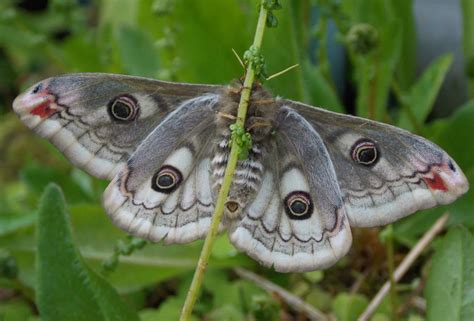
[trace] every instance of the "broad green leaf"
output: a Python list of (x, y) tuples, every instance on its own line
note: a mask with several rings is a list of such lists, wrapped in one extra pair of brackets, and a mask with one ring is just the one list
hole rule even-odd
[(75, 321), (85, 320), (92, 321), (97, 320), (123, 321), (138, 320), (138, 316), (128, 308), (112, 287), (103, 279), (90, 270), (85, 264), (73, 241), (69, 217), (66, 211), (66, 205), (60, 189), (55, 185), (48, 185), (44, 193), (40, 204), (38, 226), (37, 281), (37, 295), (38, 307), (42, 320), (46, 321), (67, 320)]
[(0, 44), (5, 45), (11, 46), (12, 45), (16, 46), (33, 47), (45, 42), (45, 36), (39, 33), (33, 31), (27, 30), (22, 30), (13, 26), (9, 26), (0, 24)]
[(449, 153), (462, 169), (466, 171), (470, 168), (474, 167), (474, 144), (469, 143), (474, 141), (474, 132), (472, 129), (472, 124), (474, 124), (474, 99), (462, 106), (448, 119), (444, 120), (445, 124), (437, 134), (433, 138), (437, 144), (438, 144)]
[(56, 182), (62, 186), (69, 201), (73, 203), (82, 202), (90, 199), (87, 191), (83, 190), (81, 185), (77, 184), (68, 174), (63, 171), (58, 169), (37, 164), (32, 164), (23, 168), (20, 174), (23, 181), (33, 193), (39, 195), (50, 182)]
[(437, 250), (434, 256), (431, 269), (425, 290), (425, 296), (427, 300), (427, 321), (470, 321), (474, 315), (474, 237), (466, 228), (459, 227), (450, 229)]
[(338, 98), (334, 88), (328, 83), (317, 66), (312, 65), (309, 61), (305, 61), (299, 68), (302, 68), (302, 72), (305, 85), (308, 91), (310, 98), (309, 103), (322, 108), (337, 112), (344, 112), (344, 108)]
[[(233, 48), (241, 57), (251, 42), (255, 28), (255, 23), (242, 23), (242, 21), (255, 21), (258, 13), (258, 7), (254, 1), (230, 1), (210, 0), (203, 6), (193, 2), (180, 0), (173, 3), (170, 19), (173, 23), (165, 25), (170, 32), (164, 40), (171, 44), (165, 50), (175, 53), (175, 57), (179, 59), (177, 63), (178, 67), (174, 73), (177, 79), (188, 82), (213, 83), (227, 83), (242, 76), (244, 71), (232, 52)], [(288, 10), (280, 10), (275, 12), (279, 22), (278, 28), (266, 29), (262, 50), (266, 62), (268, 75), (273, 74), (302, 61), (307, 58), (305, 49), (300, 48), (298, 42), (302, 35), (299, 31), (294, 29), (295, 25), (301, 26), (300, 29), (304, 29), (306, 21), (296, 20), (289, 2), (284, 4)], [(264, 83), (275, 94), (286, 98), (300, 100), (311, 103), (302, 69), (298, 67), (281, 76)], [(332, 102), (329, 107), (338, 105)], [(169, 62), (170, 65), (176, 65), (176, 63)]]
[(409, 117), (413, 117), (417, 124), (420, 125), (424, 123), (431, 110), (446, 75), (452, 62), (453, 58), (451, 54), (447, 54), (436, 59), (427, 69), (413, 86), (405, 103), (411, 112), (411, 116), (407, 111), (402, 110), (398, 124), (398, 126), (409, 129), (414, 129), (413, 123)]
[(18, 300), (12, 300), (14, 301), (0, 302), (0, 320), (5, 321), (23, 321), (27, 320), (31, 317), (33, 317), (33, 312), (29, 304), (25, 302)]
[(402, 89), (407, 89), (411, 87), (415, 78), (416, 68), (416, 32), (413, 3), (413, 0), (391, 0), (391, 4), (396, 18), (400, 21), (402, 37), (402, 43), (400, 55), (396, 68), (396, 74), (398, 83)]
[(308, 294), (305, 295), (305, 301), (310, 304), (314, 306), (320, 310), (325, 311), (329, 310), (330, 306), (331, 306), (332, 298), (331, 294), (318, 287), (313, 287)]
[(313, 17), (308, 13), (313, 10), (310, 1), (286, 1), (282, 3), (284, 9), (275, 12), (279, 22), (278, 28), (267, 29), (262, 49), (265, 57), (270, 75), (298, 63), (299, 66), (276, 78), (264, 83), (272, 90), (275, 95), (335, 111), (342, 111), (343, 109), (335, 90), (322, 74), (319, 66), (312, 63), (313, 55), (310, 45), (316, 40), (311, 31)]
[[(452, 212), (450, 223), (451, 225), (461, 224), (469, 228), (474, 228), (474, 216), (472, 210), (474, 207), (474, 189), (471, 187), (467, 193), (458, 200), (453, 203), (450, 207), (450, 212)], [(474, 168), (470, 168), (465, 172), (467, 180), (472, 184), (474, 181)]]
[[(227, 304), (229, 303), (218, 306), (208, 314), (208, 317), (210, 321), (219, 321), (223, 320), (230, 321), (237, 321), (244, 320), (245, 318), (242, 312), (235, 305)], [(271, 320), (264, 320), (267, 321), (273, 321)]]
[(421, 235), (429, 229), (434, 223), (446, 210), (446, 208), (440, 207), (435, 207), (437, 208), (417, 212), (401, 220), (394, 223), (394, 236), (397, 241), (398, 242), (406, 246), (411, 247), (415, 245)]
[(118, 50), (120, 54), (122, 65), (125, 72), (132, 75), (148, 77), (155, 77), (158, 70), (159, 65), (157, 57), (157, 53), (153, 45), (151, 37), (143, 30), (128, 26), (123, 26), (118, 29), (118, 32), (116, 38)]
[(324, 277), (324, 272), (321, 270), (316, 270), (318, 271), (314, 271), (303, 273), (304, 277), (312, 283), (317, 283), (321, 281)]
[(105, 25), (111, 25), (115, 29), (120, 26), (126, 25), (131, 26), (135, 25), (137, 22), (137, 15), (139, 3), (141, 1), (115, 0), (104, 0), (100, 2), (101, 6), (99, 11), (100, 15), (100, 19), (99, 20), (102, 26)]
[[(184, 302), (181, 298), (173, 297), (169, 297), (166, 301), (161, 304), (157, 310), (147, 309), (143, 310), (140, 314), (140, 321), (156, 321), (179, 320), (181, 310)], [(192, 315), (191, 314), (190, 321), (198, 321), (198, 318)]]
[(286, 1), (283, 5), (285, 9), (274, 12), (279, 22), (277, 28), (268, 29), (263, 44), (262, 51), (265, 57), (270, 75), (298, 63), (300, 66), (282, 75), (267, 82), (265, 85), (272, 89), (274, 94), (311, 104), (315, 103), (310, 95), (313, 88), (309, 88), (305, 74), (306, 62), (310, 60), (308, 56), (309, 50), (308, 45), (309, 41), (308, 36), (308, 31), (310, 28), (310, 20), (307, 14), (308, 10), (306, 1)]
[(255, 321), (275, 321), (280, 320), (280, 304), (269, 295), (261, 295), (259, 296), (253, 296), (252, 301), (250, 307), (250, 314), (254, 317)]
[(333, 300), (332, 305), (332, 310), (335, 315), (339, 321), (353, 321), (357, 320), (357, 318), (364, 310), (368, 304), (368, 299), (364, 296), (359, 294), (355, 294), (341, 293)]
[[(173, 8), (168, 18), (170, 22), (166, 26), (170, 32), (171, 47), (169, 48), (179, 60), (174, 62), (178, 64), (176, 75), (177, 79), (188, 82), (224, 84), (243, 75), (243, 70), (233, 53), (232, 49), (242, 56), (251, 42), (255, 26), (257, 7), (252, 1), (233, 1), (207, 0), (205, 6), (200, 2), (181, 0), (173, 2)], [(241, 23), (245, 20), (249, 23)]]
[(103, 66), (101, 60), (101, 52), (104, 48), (99, 45), (94, 32), (91, 37), (88, 33), (87, 35), (81, 34), (68, 38), (57, 51), (57, 55), (64, 61), (64, 67), (67, 72), (97, 72), (102, 70)]
[(371, 321), (391, 321), (391, 318), (389, 316), (382, 314), (374, 314), (374, 315), (371, 319)]
[(237, 249), (231, 244), (229, 238), (224, 234), (217, 237), (213, 246), (213, 249), (211, 254), (213, 258), (220, 259), (224, 259), (228, 258), (235, 257), (238, 253)]
[(210, 269), (206, 275), (206, 277), (203, 283), (203, 288), (210, 292), (213, 297), (213, 306), (218, 307), (230, 303), (238, 305), (241, 298), (241, 293), (239, 293), (237, 288), (233, 287), (231, 283), (228, 279), (228, 275), (225, 271)]
[(34, 213), (23, 215), (12, 215), (4, 216), (2, 212), (0, 215), (0, 236), (2, 236), (16, 231), (23, 228), (31, 226), (35, 223), (37, 218), (36, 213)]

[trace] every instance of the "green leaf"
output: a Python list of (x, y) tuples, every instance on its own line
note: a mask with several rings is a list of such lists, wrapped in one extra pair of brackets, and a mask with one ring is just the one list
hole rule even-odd
[(173, 1), (173, 10), (169, 17), (171, 22), (166, 26), (172, 33), (166, 38), (172, 42), (172, 46), (168, 49), (173, 52), (173, 59), (179, 58), (176, 74), (178, 79), (188, 82), (219, 83), (227, 83), (231, 80), (237, 78), (243, 74), (243, 70), (232, 52), (232, 48), (241, 55), (248, 47), (253, 35), (254, 27), (252, 23), (242, 24), (242, 21), (256, 21), (257, 9), (255, 5), (247, 6), (246, 2), (214, 0), (207, 0), (205, 6), (201, 2), (191, 1)]
[(219, 235), (216, 239), (214, 244), (211, 256), (214, 258), (219, 259), (224, 259), (234, 257), (238, 254), (238, 252), (234, 246), (232, 244), (229, 239), (227, 235)]
[(309, 61), (305, 61), (301, 67), (298, 67), (302, 69), (302, 74), (306, 88), (309, 93), (310, 99), (307, 103), (317, 104), (318, 107), (324, 108), (332, 111), (339, 112), (344, 112), (344, 109), (334, 89), (328, 82), (324, 77), (318, 67), (313, 65)]
[(374, 315), (371, 319), (371, 321), (390, 321), (391, 319), (390, 317), (382, 314), (374, 314)]
[(399, 127), (401, 127), (412, 130), (416, 127), (413, 126), (413, 120), (411, 121), (410, 117), (413, 117), (417, 124), (420, 125), (424, 123), (432, 108), (439, 91), (451, 64), (453, 59), (452, 54), (446, 54), (436, 59), (425, 71), (417, 82), (413, 86), (405, 103), (411, 112), (411, 116), (407, 111), (402, 110), (398, 124)]
[(394, 224), (394, 236), (397, 241), (398, 242), (406, 246), (411, 247), (415, 245), (421, 235), (429, 229), (434, 223), (447, 209), (442, 207), (437, 207), (432, 209), (420, 211), (413, 214), (399, 221)]
[(99, 320), (117, 321), (122, 320), (138, 320), (138, 316), (128, 308), (115, 291), (107, 282), (88, 268), (77, 250), (72, 239), (71, 228), (64, 198), (58, 186), (50, 184), (46, 189), (41, 200), (39, 211), (38, 232), (37, 275), (37, 295), (38, 307), (42, 320), (46, 321), (67, 320), (75, 321), (86, 320), (90, 321)]
[(425, 296), (427, 300), (427, 321), (466, 321), (471, 320), (474, 315), (474, 237), (466, 228), (459, 227), (450, 229), (448, 233), (437, 250), (434, 256), (432, 266), (427, 283), (425, 291)]
[(157, 57), (157, 53), (152, 43), (151, 37), (144, 31), (140, 29), (127, 26), (123, 26), (118, 30), (117, 39), (117, 45), (119, 50), (123, 68), (127, 73), (138, 76), (150, 77), (154, 77), (158, 71), (159, 65)]
[(51, 182), (55, 182), (61, 185), (64, 189), (64, 191), (68, 199), (72, 203), (83, 202), (86, 200), (90, 200), (88, 193), (88, 191), (84, 191), (81, 186), (63, 171), (58, 169), (36, 164), (30, 164), (23, 168), (20, 173), (21, 179), (28, 187), (32, 192), (38, 195), (42, 192), (47, 184)]
[(10, 45), (25, 47), (33, 47), (45, 42), (45, 36), (39, 33), (28, 30), (22, 30), (13, 26), (6, 25), (0, 24), (0, 45)]
[[(230, 304), (227, 303), (220, 306), (219, 306), (208, 314), (208, 319), (211, 321), (219, 321), (223, 320), (230, 321), (237, 321), (244, 320), (245, 318), (241, 311), (234, 305)], [(270, 320), (265, 320), (268, 321), (272, 321)]]
[(474, 100), (471, 100), (461, 107), (448, 119), (444, 121), (445, 125), (434, 137), (435, 142), (445, 149), (456, 161), (461, 168), (465, 171), (470, 168), (474, 168), (474, 145), (470, 143), (474, 140), (474, 132), (471, 128), (474, 123)]
[(321, 281), (324, 277), (324, 273), (322, 270), (319, 270), (315, 271), (307, 272), (303, 274), (306, 279), (312, 283), (317, 283)]
[(76, 71), (79, 72), (95, 72), (100, 71), (103, 67), (100, 61), (102, 48), (98, 45), (98, 41), (95, 41), (95, 38), (81, 34), (81, 35), (68, 38), (65, 42), (61, 44), (61, 50), (58, 50), (58, 55), (64, 60), (65, 68), (68, 72)]
[[(461, 224), (468, 228), (474, 228), (474, 215), (472, 215), (472, 210), (474, 207), (474, 189), (470, 188), (467, 193), (458, 200), (451, 205), (449, 211), (452, 213), (450, 221), (451, 225)], [(472, 183), (474, 180), (474, 168), (469, 168), (465, 173), (467, 180)]]
[(27, 320), (31, 317), (33, 317), (33, 313), (28, 303), (17, 300), (13, 301), (5, 302), (0, 302), (0, 320), (5, 321), (23, 321)]
[[(165, 302), (161, 304), (157, 310), (148, 309), (144, 310), (140, 313), (140, 321), (156, 321), (179, 320), (181, 309), (184, 302), (184, 297), (183, 299), (176, 297), (169, 297)], [(199, 321), (195, 316), (191, 315), (189, 321)]]
[(402, 35), (402, 43), (400, 55), (396, 68), (396, 74), (399, 85), (402, 89), (406, 89), (410, 87), (415, 79), (416, 67), (416, 31), (413, 6), (413, 0), (391, 0), (394, 12), (403, 27), (400, 31)]
[(396, 65), (399, 59), (401, 44), (400, 23), (396, 20), (392, 20), (391, 22), (384, 25), (379, 29), (380, 35), (380, 46), (377, 51), (368, 56), (356, 57), (355, 72), (357, 83), (358, 92), (357, 103), (357, 114), (360, 116), (380, 120), (385, 119), (387, 102), (391, 84), (393, 79)]
[(135, 25), (137, 22), (137, 16), (139, 1), (119, 0), (104, 0), (100, 2), (101, 7), (99, 11), (100, 15), (100, 19), (101, 24), (106, 25), (111, 25), (114, 29), (122, 25)]
[(267, 295), (261, 295), (259, 296), (253, 296), (250, 308), (250, 312), (254, 317), (256, 321), (275, 321), (280, 320), (280, 306), (278, 302), (274, 300), (271, 296)]
[(216, 270), (211, 269), (207, 274), (205, 279), (203, 283), (203, 287), (212, 294), (213, 298), (213, 306), (218, 307), (222, 306), (228, 303), (235, 304), (233, 305), (239, 304), (240, 294), (237, 288), (232, 286), (228, 279), (227, 273), (223, 271), (215, 269)]
[(332, 298), (331, 294), (322, 290), (321, 288), (317, 287), (313, 287), (310, 291), (310, 292), (305, 295), (305, 301), (310, 304), (314, 306), (320, 310), (326, 311), (329, 310), (330, 306), (331, 306)]
[(332, 309), (334, 313), (339, 321), (353, 321), (357, 320), (357, 318), (364, 310), (368, 304), (367, 298), (359, 294), (355, 294), (341, 293), (336, 297), (332, 303)]
[(33, 225), (36, 221), (36, 212), (31, 214), (21, 215), (7, 215), (9, 216), (4, 215), (0, 216), (0, 236), (2, 236), (16, 231), (23, 228)]

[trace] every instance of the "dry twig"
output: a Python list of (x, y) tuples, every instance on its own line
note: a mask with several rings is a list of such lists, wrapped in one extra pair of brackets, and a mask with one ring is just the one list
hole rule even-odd
[[(394, 272), (394, 277), (395, 283), (399, 281), (422, 252), (443, 229), (449, 217), (449, 213), (443, 214), (423, 236), (403, 260)], [(390, 289), (390, 283), (387, 281), (368, 305), (365, 311), (359, 316), (358, 321), (367, 321), (388, 293)]]
[(285, 302), (294, 309), (303, 313), (311, 320), (316, 321), (328, 321), (329, 319), (326, 315), (309, 304), (305, 302), (300, 298), (294, 295), (287, 291), (283, 288), (260, 276), (252, 272), (242, 268), (235, 268), (234, 271), (242, 278), (253, 282), (260, 287), (270, 293), (276, 294)]

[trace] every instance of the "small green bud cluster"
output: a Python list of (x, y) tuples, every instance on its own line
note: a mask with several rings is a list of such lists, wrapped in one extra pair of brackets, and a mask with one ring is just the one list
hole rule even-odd
[(230, 125), (231, 135), (231, 144), (237, 144), (239, 159), (241, 160), (245, 160), (248, 158), (249, 152), (252, 147), (252, 137), (250, 133), (246, 132), (242, 125), (234, 124)]
[(266, 68), (264, 56), (261, 54), (259, 49), (254, 46), (252, 46), (246, 51), (245, 52), (243, 57), (244, 61), (244, 62), (247, 66), (251, 64), (257, 78), (261, 80), (265, 80), (267, 75), (266, 74)]
[(278, 10), (282, 8), (281, 3), (280, 5), (279, 0), (263, 0), (263, 6), (268, 12), (268, 13), (266, 21), (266, 26), (270, 28), (274, 28), (278, 26), (278, 20), (274, 14), (273, 15), (273, 10)]
[(348, 32), (346, 36), (346, 41), (349, 47), (355, 54), (366, 55), (373, 51), (377, 47), (379, 40), (379, 35), (377, 29), (371, 25), (366, 23), (361, 23), (352, 26)]

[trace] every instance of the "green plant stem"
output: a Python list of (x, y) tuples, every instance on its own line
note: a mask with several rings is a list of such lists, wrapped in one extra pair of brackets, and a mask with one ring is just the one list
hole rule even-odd
[[(222, 184), (220, 189), (208, 234), (207, 234), (195, 272), (184, 304), (182, 309), (180, 321), (188, 321), (199, 293), (204, 276), (204, 274), (212, 249), (213, 244), (224, 212), (224, 208), (231, 185), (234, 172), (237, 164), (239, 153), (239, 148), (237, 144), (232, 144), (231, 150)], [(253, 63), (249, 63), (246, 74), (238, 108), (236, 124), (244, 127), (248, 104), (255, 75)], [(261, 46), (263, 38), (268, 11), (261, 4), (258, 21), (254, 38), (253, 47), (259, 50)]]

